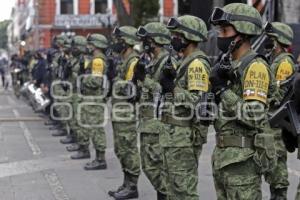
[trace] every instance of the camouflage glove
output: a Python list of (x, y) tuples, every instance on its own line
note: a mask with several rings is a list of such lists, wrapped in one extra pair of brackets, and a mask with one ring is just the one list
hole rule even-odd
[(272, 134), (264, 133), (260, 133), (255, 135), (254, 143), (255, 151), (253, 158), (256, 164), (260, 167), (261, 173), (264, 173), (272, 170), (277, 164), (277, 158), (276, 153), (274, 136)]

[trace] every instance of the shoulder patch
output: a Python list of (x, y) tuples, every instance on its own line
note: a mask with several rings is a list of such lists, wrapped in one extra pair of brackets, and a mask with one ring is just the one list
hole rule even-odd
[(98, 75), (102, 76), (104, 71), (104, 63), (103, 59), (99, 58), (95, 58), (94, 60), (93, 58), (92, 65), (92, 74), (94, 75)]
[(292, 64), (287, 60), (289, 59), (284, 59), (279, 65), (277, 69), (277, 71), (275, 77), (277, 81), (283, 81), (285, 80), (293, 74), (294, 70)]
[(243, 96), (244, 100), (257, 100), (262, 102), (265, 103), (267, 102), (267, 97), (270, 81), (270, 76), (267, 67), (264, 63), (255, 61), (257, 62), (252, 63), (248, 69), (244, 79), (243, 90)]
[(188, 90), (192, 90), (201, 91), (207, 92), (208, 90), (209, 82), (209, 78), (208, 73), (203, 63), (200, 59), (196, 59), (190, 63), (188, 67)]
[(135, 65), (137, 64), (138, 60), (138, 58), (134, 58), (129, 64), (128, 68), (127, 66), (127, 71), (125, 76), (125, 80), (128, 81), (132, 80), (134, 72)]

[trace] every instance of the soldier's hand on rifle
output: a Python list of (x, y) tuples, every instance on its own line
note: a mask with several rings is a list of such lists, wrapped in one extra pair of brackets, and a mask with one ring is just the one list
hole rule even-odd
[(106, 75), (109, 81), (112, 82), (115, 77), (117, 76), (117, 72), (116, 67), (117, 63), (115, 62), (113, 57), (108, 57), (106, 63), (107, 61), (107, 68)]
[(137, 81), (144, 81), (145, 79), (146, 73), (146, 69), (147, 61), (145, 57), (146, 56), (142, 56), (137, 63), (134, 69), (133, 83), (134, 81), (135, 85)]
[(209, 79), (212, 87), (212, 91), (215, 95), (216, 99), (217, 100), (221, 93), (227, 88), (228, 84), (228, 79), (226, 77), (220, 76), (219, 69), (220, 71), (220, 66), (218, 63), (217, 65), (213, 67), (211, 72), (210, 75)]
[(160, 79), (160, 83), (162, 87), (162, 92), (163, 94), (168, 93), (172, 93), (175, 87), (175, 79), (177, 74), (176, 70), (172, 64), (171, 59), (172, 58), (169, 58), (166, 63), (164, 67), (163, 68)]

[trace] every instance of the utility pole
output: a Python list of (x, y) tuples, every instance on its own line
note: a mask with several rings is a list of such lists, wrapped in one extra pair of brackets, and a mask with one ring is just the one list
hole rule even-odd
[(39, 49), (40, 47), (40, 39), (39, 24), (39, 0), (34, 0), (35, 17), (35, 34), (34, 32), (35, 38), (34, 36), (35, 49)]

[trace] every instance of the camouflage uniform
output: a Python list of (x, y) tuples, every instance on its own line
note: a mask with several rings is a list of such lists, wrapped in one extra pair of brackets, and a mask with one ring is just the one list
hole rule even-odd
[[(62, 64), (67, 65), (67, 63), (70, 59), (70, 55), (66, 54), (66, 49), (70, 48), (70, 43), (68, 39), (66, 37), (62, 36), (56, 36), (56, 38), (58, 38), (62, 37), (63, 42), (62, 40), (61, 45), (63, 46), (62, 53), (58, 50), (55, 51), (52, 59), (51, 68), (51, 88), (53, 93), (51, 94), (54, 98), (53, 108), (54, 116), (59, 118), (60, 124), (61, 122), (63, 132), (67, 132), (67, 124), (65, 119), (71, 114), (69, 109), (65, 106), (58, 103), (64, 103), (66, 99), (61, 99), (61, 97), (65, 97), (68, 96), (70, 91), (65, 90), (60, 82), (61, 81), (63, 81), (63, 77), (60, 76), (63, 74), (59, 74), (59, 71), (66, 66), (61, 66)], [(62, 62), (63, 59), (66, 62)], [(60, 97), (59, 99), (55, 97)]]
[[(198, 160), (203, 143), (199, 143), (202, 137), (206, 138), (207, 131), (207, 127), (199, 131), (195, 129), (198, 123), (197, 116), (193, 114), (192, 119), (187, 118), (197, 105), (199, 100), (209, 89), (209, 84), (208, 80), (210, 67), (207, 57), (203, 52), (195, 48), (193, 52), (185, 56), (177, 69), (177, 75), (174, 82), (174, 87), (173, 91), (165, 92), (164, 80), (166, 75), (164, 75), (166, 68), (164, 68), (160, 82), (163, 93), (163, 101), (161, 117), (162, 121), (162, 131), (160, 135), (160, 143), (163, 148), (164, 164), (167, 177), (167, 197), (171, 200), (199, 200), (197, 189), (198, 179)], [(185, 15), (177, 19), (172, 17), (167, 26), (171, 31), (173, 36), (180, 33), (182, 37), (190, 46), (190, 40), (195, 44), (205, 41), (207, 36), (207, 29), (205, 23), (199, 18), (193, 16)], [(175, 50), (180, 51), (173, 44), (174, 38), (172, 38), (172, 44)], [(186, 103), (192, 104), (193, 108), (186, 106)], [(175, 119), (177, 117), (183, 118), (181, 120)], [(174, 113), (171, 109), (174, 108)]]
[[(137, 189), (137, 184), (140, 173), (140, 159), (137, 144), (137, 135), (135, 111), (131, 109), (135, 104), (130, 103), (128, 98), (126, 99), (121, 99), (116, 96), (127, 97), (128, 85), (132, 79), (135, 66), (138, 60), (138, 55), (132, 48), (132, 52), (127, 55), (122, 61), (121, 65), (117, 66), (118, 75), (114, 78), (112, 102), (112, 122), (114, 138), (114, 150), (121, 164), (124, 175), (124, 182), (120, 188), (115, 191), (110, 191), (109, 195), (117, 199), (135, 198), (138, 196)], [(113, 34), (118, 43), (124, 45), (122, 52), (126, 51), (134, 45), (137, 44), (136, 31), (135, 27), (126, 26), (115, 29)]]
[[(71, 60), (70, 61), (70, 65), (68, 71), (69, 75), (68, 76), (68, 80), (67, 80), (72, 86), (72, 95), (67, 101), (71, 104), (72, 108), (72, 117), (68, 122), (68, 124), (71, 130), (72, 130), (73, 136), (78, 143), (78, 133), (80, 132), (81, 128), (79, 120), (80, 119), (78, 111), (79, 111), (79, 106), (82, 101), (82, 100), (78, 92), (79, 92), (80, 88), (78, 88), (79, 78), (79, 76), (83, 74), (86, 66), (89, 61), (85, 59), (84, 54), (86, 50), (86, 48), (87, 42), (85, 37), (81, 36), (75, 36), (72, 40), (72, 52), (73, 56)], [(71, 156), (72, 159), (76, 159), (89, 158), (90, 156), (89, 149), (88, 151), (88, 146), (80, 145), (79, 146), (79, 150), (76, 154)]]
[[(270, 132), (274, 134), (276, 151), (278, 158), (277, 166), (270, 172), (265, 174), (265, 179), (270, 185), (271, 199), (278, 199), (282, 200), (287, 199), (287, 191), (289, 184), (288, 178), (287, 161), (287, 153), (286, 149), (282, 140), (281, 133), (282, 132), (280, 128), (272, 128)], [(271, 70), (274, 76), (278, 87), (278, 91), (272, 100), (270, 110), (271, 113), (275, 112), (278, 107), (283, 99), (286, 93), (288, 88), (287, 84), (282, 83), (291, 76), (295, 72), (295, 68), (292, 55), (283, 51), (279, 55), (272, 56), (273, 60), (272, 61)], [(291, 45), (293, 37), (293, 32), (291, 28), (287, 25), (282, 23), (277, 22), (273, 22), (271, 25), (273, 30), (269, 33), (267, 29), (267, 34), (273, 41), (273, 42), (277, 41), (276, 45), (287, 46)]]
[[(151, 61), (146, 67), (148, 72), (144, 80), (138, 82), (139, 88), (141, 94), (140, 97), (138, 113), (139, 115), (139, 122), (138, 131), (140, 134), (140, 141), (141, 145), (140, 149), (140, 153), (142, 168), (145, 174), (157, 192), (158, 199), (163, 199), (166, 195), (166, 183), (165, 176), (166, 176), (163, 164), (163, 157), (162, 148), (159, 143), (159, 135), (162, 125), (160, 121), (157, 117), (157, 112), (161, 88), (159, 82), (160, 73), (165, 63), (169, 57), (168, 52), (161, 45), (170, 45), (170, 31), (162, 24), (157, 22), (152, 22), (138, 29), (147, 31), (139, 35), (139, 30), (137, 35), (141, 37), (143, 40), (152, 40), (159, 52)], [(147, 41), (145, 41), (144, 48)], [(160, 35), (154, 35), (156, 34), (162, 34)], [(154, 52), (148, 52), (149, 54)]]
[[(217, 81), (225, 79), (214, 69), (219, 69), (217, 66), (212, 70), (210, 80), (212, 84), (212, 90), (214, 91), (219, 102), (219, 115), (215, 122), (214, 126), (216, 131), (216, 146), (213, 153), (212, 162), (214, 181), (218, 200), (245, 200), (262, 199), (261, 188), (261, 174), (271, 169), (276, 163), (274, 140), (272, 135), (264, 132), (265, 129), (267, 108), (267, 97), (272, 79), (268, 66), (266, 62), (249, 49), (240, 59), (233, 60), (231, 64), (232, 69), (231, 74), (238, 74), (234, 80), (229, 79), (231, 84), (226, 87), (227, 77), (222, 87), (218, 88)], [(256, 9), (245, 4), (233, 3), (226, 6), (222, 9), (216, 7), (211, 18), (211, 22), (215, 25), (229, 24), (233, 26), (238, 33), (248, 35), (260, 35), (262, 28), (261, 17)], [(225, 19), (222, 17), (229, 14), (234, 16)], [(239, 16), (243, 16), (242, 21)], [(258, 113), (256, 108), (260, 108)]]
[[(80, 117), (80, 121), (83, 125), (78, 133), (78, 144), (84, 146), (89, 146), (89, 137), (92, 141), (96, 152), (96, 156), (95, 160), (91, 162), (86, 164), (85, 169), (89, 170), (96, 169), (106, 169), (105, 153), (106, 147), (106, 140), (104, 128), (105, 119), (106, 103), (104, 98), (105, 96), (105, 90), (104, 81), (103, 77), (105, 72), (106, 66), (106, 58), (102, 51), (108, 47), (108, 42), (104, 35), (97, 34), (92, 34), (87, 37), (88, 43), (91, 46), (97, 49), (99, 49), (97, 54), (93, 52), (94, 54), (92, 60), (88, 65), (83, 78), (81, 82), (81, 89), (83, 97), (82, 102), (83, 106), (81, 108)], [(100, 105), (93, 105), (98, 104)]]

